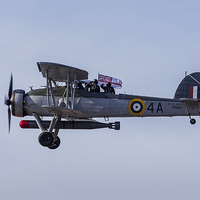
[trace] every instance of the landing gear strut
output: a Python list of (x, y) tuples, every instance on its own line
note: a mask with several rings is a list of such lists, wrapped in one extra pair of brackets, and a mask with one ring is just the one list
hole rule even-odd
[[(59, 147), (61, 142), (60, 143), (60, 138), (57, 136), (58, 134), (59, 129), (58, 129), (54, 129), (58, 120), (59, 118), (58, 116), (54, 116), (52, 120), (48, 129), (49, 130), (44, 129), (44, 128), (39, 117), (38, 118), (37, 114), (33, 113), (34, 118), (35, 116), (36, 122), (38, 126), (42, 132), (39, 136), (38, 139), (39, 142), (42, 146), (47, 147), (50, 149), (55, 149)], [(53, 128), (55, 131), (56, 132), (53, 132)]]
[(188, 113), (188, 115), (190, 119), (190, 122), (193, 126), (196, 122), (196, 121), (193, 117), (192, 119), (187, 105), (187, 102), (184, 102), (185, 105)]

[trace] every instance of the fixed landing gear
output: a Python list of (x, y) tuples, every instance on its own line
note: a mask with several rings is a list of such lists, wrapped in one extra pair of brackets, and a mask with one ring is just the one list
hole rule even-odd
[(50, 149), (55, 149), (59, 147), (61, 142), (60, 143), (60, 138), (57, 136), (54, 140), (52, 144), (49, 146), (47, 147)]
[(196, 122), (196, 121), (193, 117), (191, 120), (190, 118), (190, 122), (193, 126)]
[(53, 138), (53, 135), (51, 133), (47, 132), (43, 132), (39, 135), (38, 140), (39, 142), (42, 146), (47, 147), (50, 149), (55, 149), (59, 147), (60, 145), (60, 138), (58, 136), (55, 138)]
[[(38, 139), (39, 142), (42, 146), (47, 147), (50, 149), (55, 149), (59, 147), (61, 142), (60, 143), (60, 138), (57, 136), (59, 131), (59, 129), (55, 129), (55, 127), (57, 123), (58, 119), (59, 120), (61, 119), (57, 116), (54, 116), (50, 124), (48, 129), (44, 129), (41, 119), (38, 117), (36, 113), (33, 113), (34, 118), (35, 116), (36, 122), (38, 126), (42, 132), (39, 136)], [(54, 133), (53, 131), (54, 129)]]
[[(189, 109), (187, 103), (187, 101), (184, 101), (184, 103), (186, 107), (188, 114), (188, 115), (190, 119), (190, 122), (193, 126), (196, 122), (197, 121), (193, 118), (191, 118), (191, 113), (190, 115)], [(200, 104), (198, 105), (200, 106)], [(200, 109), (200, 107), (198, 108)]]
[(39, 143), (43, 146), (46, 147), (50, 146), (53, 142), (53, 135), (51, 133), (47, 132), (43, 132), (39, 135), (38, 139)]

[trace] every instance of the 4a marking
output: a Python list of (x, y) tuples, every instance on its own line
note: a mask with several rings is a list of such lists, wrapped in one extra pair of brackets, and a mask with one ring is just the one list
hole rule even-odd
[[(161, 105), (160, 101), (157, 106), (154, 105), (154, 102), (151, 102), (149, 106), (147, 108), (148, 111), (151, 111), (151, 113), (155, 113), (153, 112), (159, 113), (159, 112), (163, 113), (162, 103)], [(156, 109), (154, 108), (156, 107)]]

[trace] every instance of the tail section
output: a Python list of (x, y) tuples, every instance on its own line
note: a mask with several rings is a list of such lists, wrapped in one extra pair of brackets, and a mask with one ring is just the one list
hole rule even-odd
[(200, 99), (200, 72), (196, 72), (188, 75), (182, 80), (177, 89), (174, 96), (174, 99), (187, 98), (196, 99)]

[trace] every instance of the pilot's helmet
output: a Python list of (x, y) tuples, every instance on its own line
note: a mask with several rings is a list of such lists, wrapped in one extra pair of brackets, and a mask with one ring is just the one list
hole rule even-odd
[(107, 84), (108, 87), (111, 87), (111, 83), (109, 81)]
[(93, 82), (96, 84), (98, 84), (97, 78), (96, 80), (95, 78)]

